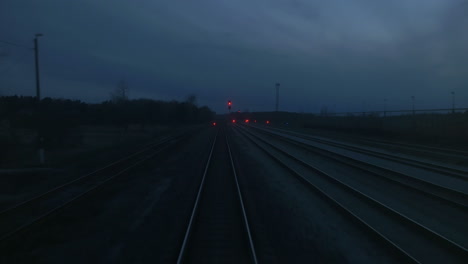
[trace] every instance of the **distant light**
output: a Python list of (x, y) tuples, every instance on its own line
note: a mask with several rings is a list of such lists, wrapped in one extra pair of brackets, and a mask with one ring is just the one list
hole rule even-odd
[(234, 119), (233, 118), (232, 123), (236, 123), (236, 120)]
[(257, 123), (257, 120), (254, 120), (255, 123)]
[(271, 122), (268, 120), (267, 119), (266, 124), (269, 124)]
[(214, 125), (212, 126), (216, 126), (216, 122), (211, 123)]
[(249, 119), (246, 119), (245, 122), (248, 123), (249, 121)]

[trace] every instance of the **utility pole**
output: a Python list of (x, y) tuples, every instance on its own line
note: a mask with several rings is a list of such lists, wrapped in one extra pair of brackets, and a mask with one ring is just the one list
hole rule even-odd
[(366, 103), (364, 100), (362, 103), (362, 116), (364, 117), (366, 114)]
[(279, 110), (279, 89), (280, 83), (276, 83), (276, 98), (275, 111), (278, 112)]
[(384, 117), (386, 117), (387, 104), (387, 100), (385, 97), (384, 102)]
[[(35, 62), (36, 84), (36, 93), (37, 105), (39, 111), (40, 106), (41, 95), (40, 92), (40, 87), (39, 66), (39, 51), (38, 38), (44, 35), (42, 34), (37, 33), (39, 34), (35, 34), (34, 42)], [(43, 165), (45, 164), (45, 159), (44, 140), (42, 128), (42, 124), (39, 124), (38, 131), (38, 156), (40, 164)], [(37, 113), (40, 114), (40, 111)]]
[(35, 34), (34, 43), (35, 59), (35, 63), (36, 81), (36, 97), (39, 102), (41, 100), (40, 87), (39, 67), (39, 54), (38, 48), (39, 50), (38, 42), (38, 38), (44, 35), (42, 34)]
[(455, 112), (455, 92), (453, 91), (451, 92), (452, 96), (452, 114), (456, 113)]
[(279, 89), (280, 83), (276, 83), (276, 106), (275, 108), (277, 113), (279, 110)]
[(415, 114), (415, 96), (411, 96), (412, 102), (412, 113), (414, 117)]

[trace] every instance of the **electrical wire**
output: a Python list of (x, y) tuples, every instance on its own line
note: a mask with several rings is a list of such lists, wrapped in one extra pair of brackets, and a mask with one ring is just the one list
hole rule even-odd
[(0, 71), (0, 78), (6, 76), (6, 74), (19, 67), (23, 64), (25, 64), (21, 62), (24, 61), (25, 57), (25, 56), (27, 53), (28, 52), (24, 52), (17, 55), (15, 60), (9, 61), (9, 62), (13, 64), (11, 66), (4, 69)]
[(8, 44), (9, 45), (18, 47), (23, 48), (31, 49), (31, 47), (29, 47), (19, 44), (7, 41), (0, 40), (0, 43)]

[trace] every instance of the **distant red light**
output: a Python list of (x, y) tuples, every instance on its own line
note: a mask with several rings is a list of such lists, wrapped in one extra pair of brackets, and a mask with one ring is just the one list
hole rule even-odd
[(257, 120), (254, 120), (255, 123), (257, 123)]
[(266, 124), (269, 124), (271, 122), (268, 120), (267, 119)]
[(211, 123), (214, 125), (212, 126), (216, 126), (216, 122)]
[(233, 118), (232, 123), (236, 123), (236, 120), (234, 119)]
[(245, 122), (248, 123), (249, 121), (249, 119), (246, 119)]

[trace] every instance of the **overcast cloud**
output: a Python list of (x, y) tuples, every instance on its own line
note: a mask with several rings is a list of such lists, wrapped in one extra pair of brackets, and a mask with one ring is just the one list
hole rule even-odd
[[(468, 107), (468, 2), (460, 0), (402, 0), (386, 1), (364, 0), (242, 0), (237, 1), (217, 0), (177, 1), (83, 0), (79, 1), (47, 0), (2, 0), (0, 4), (0, 41), (8, 41), (32, 47), (32, 38), (37, 31), (44, 34), (40, 41), (43, 96), (70, 98), (93, 102), (106, 100), (118, 81), (123, 78), (129, 83), (131, 98), (182, 99), (192, 93), (197, 95), (200, 104), (206, 104), (222, 114), (227, 100), (233, 100), (235, 110), (268, 111), (274, 109), (274, 82), (281, 82), (280, 110), (316, 112), (324, 105), (337, 111), (382, 110), (384, 98), (388, 100), (388, 108), (398, 109), (409, 108), (411, 95), (415, 95), (417, 108), (447, 108), (451, 106), (451, 90), (456, 93), (457, 107)], [(0, 43), (0, 95), (34, 95), (33, 51), (27, 49)]]

